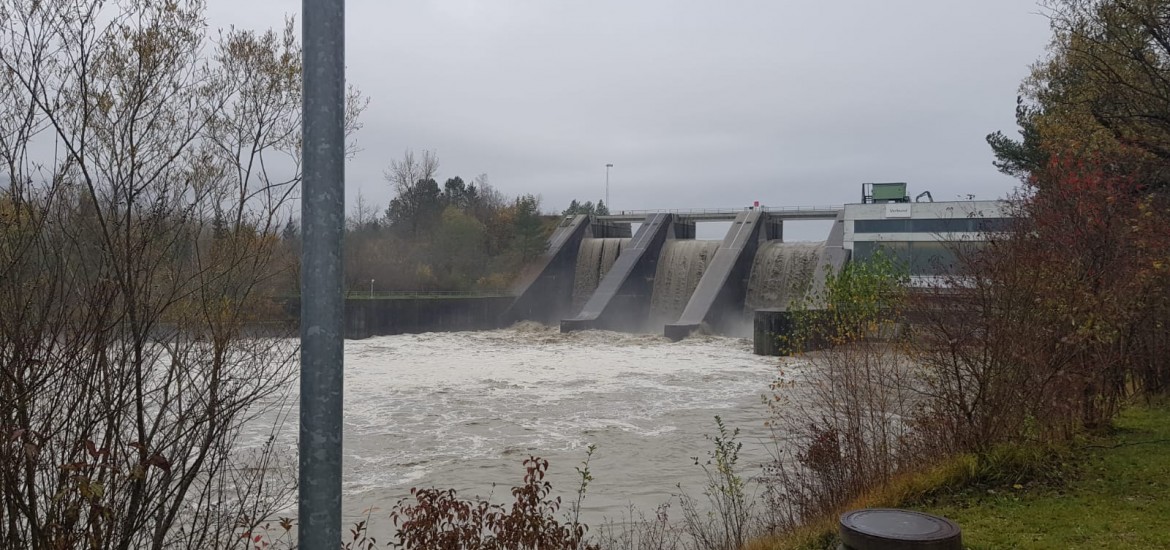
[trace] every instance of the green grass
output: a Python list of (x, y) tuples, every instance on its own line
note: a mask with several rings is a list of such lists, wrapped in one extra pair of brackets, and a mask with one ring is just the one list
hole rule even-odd
[(965, 547), (982, 550), (1016, 548), (1057, 549), (1096, 548), (1170, 548), (1170, 406), (1131, 407), (1118, 418), (1113, 433), (1082, 446), (1069, 457), (1071, 466), (1064, 482), (994, 487), (978, 486), (939, 499), (935, 504), (914, 507), (955, 520), (963, 529)]
[[(1111, 433), (1079, 442), (1070, 449), (1056, 450), (1033, 446), (1007, 445), (979, 457), (968, 455), (953, 457), (934, 467), (900, 477), (857, 498), (846, 508), (897, 507), (918, 510), (950, 518), (961, 526), (965, 547), (974, 550), (1021, 548), (1034, 549), (1137, 549), (1170, 548), (1170, 402), (1155, 406), (1132, 406), (1119, 415)], [(747, 546), (747, 550), (816, 550), (836, 547), (836, 514), (812, 522), (799, 532), (757, 540)]]

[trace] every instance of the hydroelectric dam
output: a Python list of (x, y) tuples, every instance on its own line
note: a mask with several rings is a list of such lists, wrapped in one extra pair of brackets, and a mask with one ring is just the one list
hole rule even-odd
[[(824, 282), (825, 273), (838, 271), (850, 258), (845, 247), (843, 209), (839, 207), (751, 207), (739, 210), (643, 211), (595, 216), (565, 216), (551, 236), (547, 253), (520, 279), (515, 300), (502, 316), (504, 324), (525, 320), (560, 325), (562, 332), (591, 329), (662, 334), (677, 341), (697, 331), (731, 335), (750, 335), (755, 310), (785, 309)], [(785, 220), (834, 220), (834, 224), (823, 242), (787, 243), (782, 239)], [(696, 223), (732, 222), (723, 240), (696, 240)]]
[[(850, 261), (866, 261), (881, 250), (906, 267), (911, 287), (940, 284), (940, 277), (962, 271), (955, 244), (977, 251), (989, 237), (1011, 226), (1013, 214), (1008, 202), (997, 200), (934, 201), (926, 191), (911, 201), (905, 183), (863, 183), (861, 202), (825, 207), (753, 207), (717, 210), (624, 211), (616, 215), (570, 216), (559, 218), (545, 253), (525, 270), (511, 292), (494, 295), (415, 296), (411, 293), (391, 299), (348, 299), (346, 311), (346, 337), (353, 338), (406, 333), (480, 330), (510, 326), (519, 321), (535, 321), (568, 332), (591, 329), (662, 335), (677, 341), (697, 331), (737, 337), (753, 335), (757, 354), (782, 353), (773, 336), (790, 330), (790, 307), (824, 288), (827, 274), (839, 272)], [(785, 222), (803, 220), (832, 221), (822, 242), (785, 242)], [(720, 222), (729, 228), (722, 240), (696, 240), (698, 223)], [(287, 300), (288, 315), (293, 318), (300, 309), (295, 300)]]

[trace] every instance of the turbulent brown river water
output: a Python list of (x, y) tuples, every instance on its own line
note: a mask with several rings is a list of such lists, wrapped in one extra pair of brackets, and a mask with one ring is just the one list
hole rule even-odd
[(752, 355), (750, 340), (701, 336), (674, 343), (656, 336), (593, 331), (561, 334), (557, 328), (525, 324), (505, 330), (392, 336), (345, 342), (346, 379), (344, 491), (347, 522), (374, 506), (375, 530), (389, 529), (388, 510), (413, 487), (455, 488), (461, 496), (489, 496), (504, 502), (523, 476), (521, 461), (530, 454), (548, 458), (555, 493), (574, 499), (578, 480), (576, 471), (590, 444), (598, 446), (590, 465), (594, 477), (583, 506), (584, 519), (595, 526), (605, 519), (620, 520), (631, 504), (651, 515), (654, 508), (682, 490), (701, 498), (706, 477), (691, 457), (705, 458), (712, 445), (704, 436), (715, 433), (714, 416), (719, 415), (729, 427), (739, 428), (744, 446), (741, 459), (745, 474), (755, 476), (769, 455), (765, 442), (771, 437), (764, 424), (769, 411), (761, 399), (780, 372), (781, 360)]

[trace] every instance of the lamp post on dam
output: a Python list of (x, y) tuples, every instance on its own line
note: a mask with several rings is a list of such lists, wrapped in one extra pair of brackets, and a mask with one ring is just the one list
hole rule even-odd
[(606, 177), (605, 200), (605, 204), (607, 208), (611, 208), (610, 204), (609, 185), (609, 174), (610, 170), (614, 165), (611, 163), (606, 163)]

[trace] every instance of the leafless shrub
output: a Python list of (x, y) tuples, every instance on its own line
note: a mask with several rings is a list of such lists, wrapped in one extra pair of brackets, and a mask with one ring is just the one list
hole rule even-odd
[(682, 547), (683, 531), (670, 521), (670, 501), (658, 506), (653, 517), (647, 518), (643, 512), (631, 506), (620, 521), (611, 521), (601, 526), (596, 539), (598, 546), (607, 550), (674, 550)]
[(805, 520), (831, 513), (859, 494), (888, 480), (926, 457), (912, 451), (911, 420), (918, 402), (911, 366), (900, 344), (859, 340), (843, 345), (806, 355), (805, 373), (799, 385), (784, 384), (777, 387), (779, 398), (773, 401), (774, 412), (771, 426), (776, 436), (775, 460), (766, 468), (768, 521), (774, 530), (787, 531), (796, 528)]
[(703, 461), (694, 456), (694, 463), (703, 469), (708, 482), (703, 493), (707, 506), (680, 489), (678, 497), (683, 514), (682, 530), (685, 535), (682, 539), (682, 547), (687, 548), (719, 550), (733, 550), (741, 547), (752, 537), (759, 533), (755, 508), (756, 500), (754, 495), (748, 494), (749, 486), (739, 464), (739, 455), (743, 444), (738, 441), (739, 429), (728, 429), (720, 417), (715, 416), (717, 434), (708, 437), (714, 446), (708, 453), (708, 459)]
[(282, 33), (229, 30), (212, 40), (204, 33), (203, 2), (149, 0), (111, 4), (97, 0), (14, 0), (0, 10), (0, 143), (7, 179), (0, 191), (0, 369), (0, 545), (9, 548), (248, 548), (256, 530), (289, 505), (295, 485), (273, 437), (245, 441), (254, 424), (282, 428), (296, 356), (295, 341), (250, 336), (251, 325), (270, 318), (272, 282), (287, 273), (291, 263), (278, 239), (282, 212), (299, 182), (300, 52), (290, 23)]
[(824, 290), (809, 298), (814, 308), (799, 308), (798, 326), (791, 340), (797, 350), (808, 349), (801, 343), (830, 344), (827, 349), (800, 354), (799, 382), (777, 382), (773, 387), (771, 427), (776, 435), (776, 457), (766, 470), (769, 522), (773, 530), (791, 531), (804, 521), (831, 513), (862, 492), (886, 481), (923, 456), (912, 452), (911, 421), (918, 405), (918, 383), (914, 366), (907, 358), (901, 325), (905, 304), (905, 272), (893, 259), (879, 254), (868, 262), (852, 263), (839, 274), (828, 274)]

